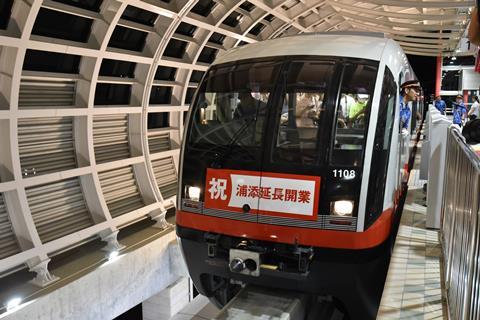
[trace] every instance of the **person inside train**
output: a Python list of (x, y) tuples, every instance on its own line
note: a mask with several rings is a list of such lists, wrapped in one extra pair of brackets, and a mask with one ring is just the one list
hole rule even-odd
[(453, 123), (459, 125), (460, 127), (462, 126), (466, 116), (467, 112), (466, 106), (464, 105), (463, 98), (461, 95), (457, 95), (456, 100), (456, 101), (452, 103), (453, 107)]
[(349, 112), (348, 116), (350, 124), (353, 126), (364, 117), (369, 96), (366, 94), (356, 94), (354, 97), (354, 102), (349, 108)]
[(417, 80), (410, 80), (401, 84), (400, 88), (401, 92), (400, 97), (400, 114), (401, 128), (407, 130), (408, 130), (411, 116), (411, 111), (409, 106), (409, 102), (416, 101), (421, 89), (420, 84)]
[(445, 115), (446, 104), (444, 100), (442, 100), (440, 95), (439, 95), (435, 97), (435, 100), (434, 105), (439, 112), (443, 115)]
[(472, 101), (473, 99), (473, 103), (469, 110), (467, 115), (468, 115), (469, 120), (473, 120), (479, 118), (480, 116), (480, 105), (478, 96), (473, 96)]
[(355, 102), (355, 100), (352, 96), (348, 94), (343, 93), (341, 94), (340, 103), (340, 111), (339, 115), (343, 118), (345, 119), (347, 118), (349, 114), (350, 108)]
[(265, 112), (266, 108), (266, 103), (262, 101), (259, 96), (259, 99), (254, 98), (255, 92), (246, 91), (238, 92), (238, 99), (239, 101), (233, 115), (234, 119), (245, 118), (255, 117), (257, 114), (257, 109), (259, 113)]
[(299, 93), (297, 97), (296, 106), (296, 121), (297, 127), (312, 127), (316, 126), (319, 118), (320, 107), (319, 96), (314, 93), (304, 92), (306, 93)]

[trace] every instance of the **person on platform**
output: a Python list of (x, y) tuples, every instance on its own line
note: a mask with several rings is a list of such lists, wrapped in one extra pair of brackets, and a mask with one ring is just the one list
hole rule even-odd
[(463, 97), (459, 94), (456, 98), (456, 101), (452, 103), (453, 107), (453, 124), (457, 124), (461, 127), (463, 124), (463, 120), (465, 119), (467, 112), (466, 108), (463, 101)]
[(434, 105), (439, 112), (443, 115), (445, 115), (446, 104), (444, 100), (441, 99), (441, 96), (436, 96), (435, 99)]
[(467, 114), (470, 121), (471, 120), (478, 119), (480, 116), (480, 105), (478, 96), (473, 96), (473, 103), (470, 109)]
[(402, 129), (408, 130), (411, 116), (411, 111), (409, 106), (409, 102), (416, 101), (417, 97), (420, 92), (420, 83), (416, 80), (411, 80), (403, 83), (400, 87), (401, 92), (400, 93), (400, 124)]

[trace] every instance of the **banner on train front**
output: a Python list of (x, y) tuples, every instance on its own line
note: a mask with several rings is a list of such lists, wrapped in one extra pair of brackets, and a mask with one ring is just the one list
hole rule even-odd
[(207, 169), (205, 200), (204, 208), (241, 212), (248, 214), (261, 214), (288, 217), (307, 220), (316, 220), (318, 212), (320, 177), (278, 173), (220, 169), (212, 169)]

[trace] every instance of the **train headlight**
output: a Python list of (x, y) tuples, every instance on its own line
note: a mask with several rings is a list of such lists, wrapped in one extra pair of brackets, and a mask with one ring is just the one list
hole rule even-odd
[(188, 198), (193, 201), (199, 201), (200, 197), (201, 190), (199, 187), (187, 186), (187, 190)]
[(351, 216), (353, 211), (354, 203), (353, 201), (347, 200), (338, 200), (340, 201), (336, 201), (332, 202), (332, 212), (334, 215), (343, 216)]

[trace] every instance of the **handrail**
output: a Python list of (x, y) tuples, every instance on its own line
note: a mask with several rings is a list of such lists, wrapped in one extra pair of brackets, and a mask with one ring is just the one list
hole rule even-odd
[(447, 291), (447, 302), (449, 319), (480, 319), (480, 266), (477, 262), (480, 257), (480, 235), (479, 202), (480, 180), (480, 159), (465, 141), (458, 128), (452, 126), (449, 130), (446, 152), (446, 161), (443, 198), (441, 238), (443, 251), (445, 287)]

